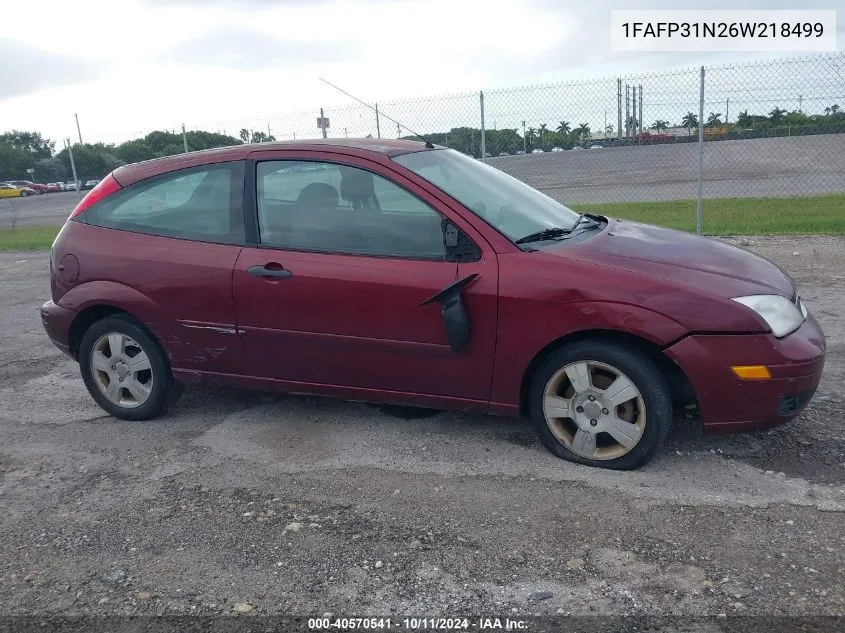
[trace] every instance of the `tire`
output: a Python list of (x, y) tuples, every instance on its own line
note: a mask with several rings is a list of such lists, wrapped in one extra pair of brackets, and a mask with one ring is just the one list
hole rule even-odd
[(615, 470), (630, 470), (639, 468), (652, 460), (665, 441), (672, 421), (672, 402), (669, 388), (661, 373), (649, 358), (633, 348), (616, 343), (594, 340), (569, 344), (551, 353), (537, 368), (529, 388), (529, 412), (539, 438), (550, 452), (559, 457), (580, 464)]
[(29, 192), (25, 191), (21, 191), (20, 197), (25, 197), (29, 196)]
[[(142, 325), (127, 315), (112, 315), (92, 324), (85, 333), (80, 344), (79, 356), (80, 372), (87, 388), (95, 402), (110, 415), (119, 419), (138, 421), (151, 419), (163, 414), (182, 394), (182, 385), (174, 381), (168, 360), (160, 345)], [(115, 347), (118, 355), (117, 361), (113, 362)]]

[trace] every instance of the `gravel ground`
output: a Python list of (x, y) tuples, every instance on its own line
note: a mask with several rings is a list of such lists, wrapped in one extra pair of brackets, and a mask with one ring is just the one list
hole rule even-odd
[[(607, 148), (600, 150), (574, 151), (490, 158), (490, 164), (524, 181), (554, 198), (566, 203), (592, 203), (655, 200), (694, 199), (697, 191), (697, 147), (695, 143)], [(838, 167), (845, 152), (845, 133), (704, 143), (704, 198), (729, 197), (775, 197), (844, 192), (845, 188), (845, 170)], [(61, 224), (86, 192), (63, 192), (18, 199), (0, 199), (0, 227), (10, 227), (13, 222), (22, 226), (49, 226)]]
[[(786, 629), (760, 619), (732, 620), (735, 616), (842, 616), (845, 612), (845, 396), (845, 240), (834, 238), (748, 238), (741, 244), (782, 264), (801, 284), (803, 296), (828, 335), (829, 355), (820, 391), (800, 419), (774, 430), (734, 436), (703, 436), (693, 423), (679, 420), (662, 455), (641, 471), (620, 473), (582, 467), (556, 459), (541, 446), (525, 422), (443, 412), (416, 418), (406, 412), (322, 399), (191, 388), (167, 418), (144, 423), (119, 422), (104, 415), (86, 393), (76, 367), (53, 348), (42, 332), (36, 309), (49, 296), (46, 253), (0, 254), (0, 571), (0, 595), (5, 615), (234, 615), (255, 622), (254, 615), (475, 615), (520, 618), (541, 614), (674, 616), (687, 624), (665, 624), (660, 631), (751, 630), (754, 622), (769, 631)], [(841, 630), (841, 621), (814, 621), (818, 630)], [(692, 627), (690, 616), (712, 616)]]

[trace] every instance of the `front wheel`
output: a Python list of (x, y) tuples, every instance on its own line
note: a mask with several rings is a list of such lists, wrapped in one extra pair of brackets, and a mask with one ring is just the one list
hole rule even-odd
[(29, 196), (29, 192), (25, 191), (21, 191), (20, 197), (25, 197)]
[(114, 417), (127, 420), (147, 420), (162, 414), (181, 394), (181, 386), (173, 380), (169, 364), (163, 350), (147, 331), (130, 317), (118, 315), (105, 318), (93, 324), (86, 332), (82, 339), (79, 352), (80, 370), (88, 391), (101, 408)]
[(539, 367), (530, 386), (530, 413), (540, 439), (554, 455), (574, 462), (609, 469), (624, 470), (639, 468), (651, 460), (664, 443), (672, 421), (672, 407), (669, 389), (661, 373), (648, 357), (628, 346), (600, 341), (582, 341), (565, 346), (552, 353)]

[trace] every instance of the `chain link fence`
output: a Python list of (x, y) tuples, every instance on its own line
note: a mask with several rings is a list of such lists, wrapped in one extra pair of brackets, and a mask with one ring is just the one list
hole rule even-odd
[[(50, 184), (50, 192), (0, 199), (0, 225), (60, 224), (94, 182), (121, 164), (184, 152), (246, 142), (284, 141), (326, 137), (416, 138), (415, 133), (483, 160), (575, 208), (593, 208), (624, 217), (627, 209), (648, 207), (657, 213), (676, 214), (679, 226), (709, 231), (707, 210), (728, 201), (845, 195), (845, 55), (841, 53), (709, 67), (702, 67), (575, 82), (457, 94), (362, 105), (337, 93), (344, 106), (315, 105), (315, 109), (221, 122), (205, 118), (145, 133), (119, 144), (81, 144), (68, 137), (54, 154), (32, 161), (35, 172), (13, 173), (0, 154), (0, 179)], [(751, 231), (754, 227), (736, 221), (736, 226)], [(328, 122), (325, 128), (317, 127), (321, 116)]]

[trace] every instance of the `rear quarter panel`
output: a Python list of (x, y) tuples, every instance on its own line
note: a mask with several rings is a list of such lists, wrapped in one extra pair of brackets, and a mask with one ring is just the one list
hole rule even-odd
[(53, 299), (59, 306), (78, 312), (95, 305), (110, 305), (128, 312), (147, 326), (164, 346), (174, 368), (203, 369), (221, 371), (238, 371), (243, 369), (243, 347), (237, 336), (231, 292), (232, 270), (241, 247), (167, 238), (96, 227), (72, 221), (67, 223), (53, 247), (50, 266), (54, 267), (70, 254), (79, 261), (77, 280), (70, 282), (62, 280), (60, 274), (53, 274)]

